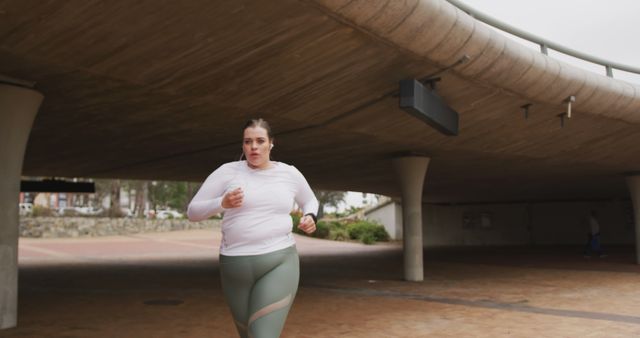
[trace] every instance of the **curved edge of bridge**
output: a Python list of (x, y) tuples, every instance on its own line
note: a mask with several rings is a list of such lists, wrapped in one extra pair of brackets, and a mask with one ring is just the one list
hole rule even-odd
[(575, 110), (634, 123), (640, 123), (640, 86), (581, 69), (545, 55), (511, 40), (444, 0), (376, 1), (350, 0), (314, 0), (331, 15), (396, 46), (401, 49), (442, 67), (449, 66), (466, 54), (470, 56), (470, 61), (456, 67), (454, 71), (462, 77), (513, 93), (531, 101), (559, 105), (572, 94), (577, 99), (573, 106)]

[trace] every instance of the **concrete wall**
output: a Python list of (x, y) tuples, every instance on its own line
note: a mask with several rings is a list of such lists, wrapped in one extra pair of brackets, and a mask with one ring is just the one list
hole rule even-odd
[[(423, 205), (423, 243), (425, 247), (450, 246), (519, 245), (581, 245), (586, 243), (589, 228), (585, 219), (591, 209), (597, 210), (603, 244), (634, 244), (633, 209), (630, 201), (607, 201), (603, 202), (557, 202), (522, 204), (492, 204), (453, 206)], [(383, 224), (393, 239), (402, 239), (402, 212), (398, 203), (391, 203), (366, 214), (366, 218), (377, 221)]]
[(585, 218), (591, 207), (598, 212), (602, 242), (606, 244), (634, 244), (633, 210), (630, 201), (621, 201), (619, 202), (580, 203), (544, 204), (534, 205), (533, 221), (534, 225), (533, 237), (536, 244), (582, 244), (586, 242), (588, 229)]
[[(529, 243), (529, 235), (526, 225), (526, 207), (522, 205), (491, 205), (469, 206), (442, 206), (426, 205), (423, 214), (423, 222), (426, 226), (423, 233), (423, 242), (425, 246), (442, 246), (489, 245), (502, 245), (525, 244)], [(481, 223), (484, 216), (484, 225)]]
[(402, 212), (401, 205), (394, 202), (392, 202), (382, 207), (376, 209), (366, 214), (366, 218), (384, 225), (385, 229), (389, 234), (391, 239), (396, 240), (402, 239)]
[(523, 245), (529, 244), (542, 245), (581, 245), (586, 243), (589, 228), (586, 222), (586, 217), (592, 208), (598, 212), (602, 242), (604, 244), (634, 244), (634, 231), (631, 205), (629, 201), (613, 201), (611, 202), (567, 202), (520, 204), (500, 204), (449, 206), (426, 205), (423, 215), (424, 230), (423, 237), (425, 247), (439, 246)]
[(20, 217), (20, 237), (39, 238), (57, 238), (80, 237), (111, 236), (132, 234), (150, 232), (161, 232), (181, 230), (219, 228), (221, 221), (216, 219), (207, 220), (199, 222), (191, 222), (186, 219), (152, 219), (92, 217)]

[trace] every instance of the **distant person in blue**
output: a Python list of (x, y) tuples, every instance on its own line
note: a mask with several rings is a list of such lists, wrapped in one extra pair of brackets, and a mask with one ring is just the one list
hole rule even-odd
[(600, 257), (605, 257), (606, 255), (602, 252), (600, 238), (600, 227), (597, 216), (597, 212), (595, 210), (591, 210), (587, 220), (589, 226), (588, 241), (585, 247), (584, 253), (585, 257), (591, 257), (592, 254), (596, 254)]

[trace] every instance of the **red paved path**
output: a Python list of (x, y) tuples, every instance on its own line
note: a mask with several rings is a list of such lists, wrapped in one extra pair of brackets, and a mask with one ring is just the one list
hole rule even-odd
[[(301, 261), (301, 278), (300, 287), (281, 338), (460, 337), (640, 337), (640, 267), (633, 262), (633, 248), (610, 249), (607, 259), (584, 259), (578, 248), (502, 248), (451, 250), (429, 250), (425, 252), (425, 281), (418, 283), (402, 282), (402, 257), (399, 242), (370, 246), (297, 237)], [(0, 332), (2, 338), (128, 338), (237, 337), (220, 288), (218, 265), (219, 230), (198, 230), (119, 237), (72, 239), (21, 239), (20, 246), (19, 328)], [(152, 305), (155, 301), (177, 301), (166, 305)]]

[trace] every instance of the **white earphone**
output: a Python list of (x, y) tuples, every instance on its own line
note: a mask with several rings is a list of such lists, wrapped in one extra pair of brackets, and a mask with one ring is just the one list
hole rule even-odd
[(275, 146), (273, 145), (275, 144), (271, 143), (270, 148), (271, 149)]

